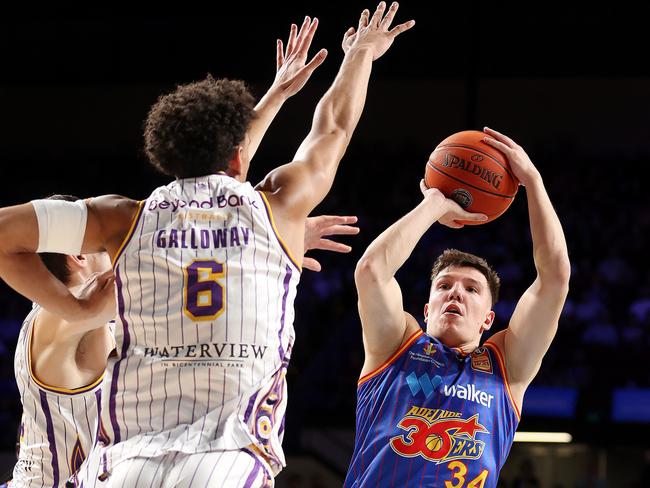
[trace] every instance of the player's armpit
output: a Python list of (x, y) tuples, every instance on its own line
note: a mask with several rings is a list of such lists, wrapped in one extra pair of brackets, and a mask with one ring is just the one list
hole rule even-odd
[(86, 200), (88, 215), (82, 251), (84, 253), (108, 251), (111, 257), (115, 256), (122, 243), (129, 231), (142, 203), (119, 195), (104, 195)]

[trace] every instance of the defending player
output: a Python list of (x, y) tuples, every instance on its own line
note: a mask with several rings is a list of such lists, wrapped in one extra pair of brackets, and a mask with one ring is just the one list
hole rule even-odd
[(334, 83), (317, 106), (311, 131), (291, 163), (272, 171), (256, 191), (245, 181), (251, 156), (281, 103), (303, 85), (324, 54), (304, 65), (317, 22), (308, 22), (278, 58), (281, 65), (275, 90), (263, 100), (265, 112), (254, 117), (252, 98), (240, 82), (210, 79), (184, 86), (159, 100), (148, 116), (145, 136), (147, 153), (153, 165), (178, 179), (158, 189), (143, 203), (111, 195), (89, 201), (54, 205), (26, 205), (0, 210), (0, 274), (12, 287), (67, 320), (76, 321), (96, 314), (103, 290), (82, 299), (75, 297), (38, 262), (34, 251), (108, 251), (113, 258), (118, 304), (117, 357), (109, 359), (102, 395), (102, 423), (108, 442), (92, 451), (86, 472), (80, 475), (83, 486), (158, 486), (173, 479), (177, 486), (264, 486), (285, 465), (281, 448), (286, 402), (285, 373), (293, 342), (293, 303), (301, 264), (292, 256), (302, 256), (305, 218), (329, 191), (338, 165), (362, 111), (372, 63), (388, 49), (397, 35), (411, 27), (412, 21), (389, 30), (397, 8), (395, 3), (387, 13), (383, 1), (372, 17), (364, 10), (357, 30), (349, 29), (344, 38), (345, 57)]
[[(101, 312), (91, 319), (70, 323), (36, 305), (25, 319), (21, 328), (15, 354), (14, 369), (23, 408), (18, 459), (13, 471), (11, 486), (21, 488), (50, 486), (57, 487), (63, 486), (69, 477), (78, 470), (93, 445), (97, 432), (102, 380), (108, 356), (114, 346), (111, 320), (115, 317), (115, 294), (103, 294), (105, 302)], [(113, 277), (110, 271), (110, 259), (106, 253), (72, 256), (49, 253), (41, 256), (48, 269), (74, 294), (82, 298), (104, 288), (113, 291)], [(57, 200), (76, 201), (75, 197), (55, 196)]]
[(515, 175), (526, 189), (537, 278), (520, 299), (507, 329), (494, 335), (480, 348), (481, 334), (491, 327), (495, 318), (492, 308), (498, 297), (499, 278), (482, 258), (455, 250), (446, 250), (434, 263), (429, 301), (424, 308), (426, 334), (422, 331), (416, 319), (403, 310), (401, 291), (394, 275), (410, 255), (422, 235), (436, 221), (454, 228), (461, 227), (455, 220), (482, 221), (486, 216), (466, 212), (436, 189), (423, 189), (424, 199), (418, 206), (382, 233), (369, 247), (357, 266), (355, 274), (363, 332), (365, 359), (359, 382), (355, 449), (345, 483), (346, 487), (376, 486), (494, 487), (511, 446), (520, 415), (525, 390), (536, 374), (557, 329), (558, 321), (568, 290), (570, 267), (563, 231), (545, 190), (541, 176), (522, 148), (504, 135), (486, 128), (486, 142), (506, 154)]
[[(101, 403), (101, 384), (108, 356), (114, 348), (113, 323), (115, 300), (113, 294), (105, 295), (106, 303), (103, 313), (93, 319), (77, 323), (69, 323), (36, 305), (24, 320), (16, 349), (14, 369), (23, 407), (20, 429), (18, 460), (13, 471), (11, 487), (65, 486), (65, 482), (79, 469), (93, 445), (98, 431), (98, 414)], [(40, 255), (47, 268), (77, 296), (84, 296), (96, 289), (113, 285), (110, 259), (107, 253), (73, 256), (51, 253)], [(318, 216), (307, 219), (305, 229), (305, 250), (319, 249), (346, 253), (351, 247), (325, 238), (334, 235), (355, 235), (359, 229), (352, 226), (357, 217), (345, 216)], [(320, 272), (320, 264), (315, 259), (304, 257), (305, 267)], [(77, 197), (53, 196), (55, 200), (77, 201)]]

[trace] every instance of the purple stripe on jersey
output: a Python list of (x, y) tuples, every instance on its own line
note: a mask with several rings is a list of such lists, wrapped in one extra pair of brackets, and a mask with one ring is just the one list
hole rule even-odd
[[(192, 368), (193, 380), (193, 386), (194, 390), (193, 395), (193, 402), (191, 419), (191, 423), (194, 423), (196, 419), (195, 418), (196, 401), (197, 397), (197, 391), (196, 372), (196, 368)], [(189, 437), (189, 429), (188, 431), (188, 439)]]
[(46, 395), (43, 391), (40, 391), (40, 401), (46, 420), (48, 444), (49, 444), (49, 449), (52, 456), (53, 482), (54, 487), (58, 486), (59, 482), (59, 470), (55, 439), (52, 419)]
[[(253, 255), (252, 259), (253, 269), (253, 276), (258, 276), (258, 272), (256, 264), (257, 236), (256, 238), (255, 222), (253, 210), (253, 207), (251, 207), (251, 213), (250, 217), (251, 227), (251, 232), (253, 236)], [(258, 311), (257, 300), (258, 293), (257, 292), (257, 280), (254, 280), (255, 287), (254, 294), (255, 305), (254, 322), (254, 333), (253, 344), (256, 340)]]
[[(242, 249), (240, 253), (239, 266), (240, 264), (240, 298), (241, 296), (240, 305), (240, 342), (243, 340), (244, 320), (244, 272), (242, 263), (243, 259), (244, 250)], [(241, 221), (239, 208), (237, 208), (237, 225), (239, 226)]]
[(287, 258), (296, 268), (301, 273), (301, 267), (298, 263), (294, 261), (289, 250), (285, 245), (278, 232), (274, 224), (274, 220), (272, 216), (272, 211), (270, 205), (265, 197), (261, 191), (256, 190), (259, 195), (264, 207), (269, 223), (271, 224), (272, 232), (276, 238), (277, 241), (284, 254)]
[(244, 485), (244, 488), (251, 488), (253, 485), (253, 483), (257, 477), (262, 468), (262, 464), (261, 463), (256, 456), (252, 456), (254, 457), (254, 464), (253, 469), (247, 478)]
[[(270, 283), (269, 279), (270, 273), (269, 259), (270, 255), (270, 248), (267, 248), (265, 267), (266, 270), (265, 283)], [(266, 289), (266, 316), (268, 317), (270, 314), (269, 310), (270, 300), (270, 286), (263, 287)], [(269, 332), (271, 331), (271, 327), (266, 326), (265, 329), (266, 329), (265, 344), (268, 344), (269, 340)], [(263, 376), (266, 376), (267, 372), (266, 365), (266, 361), (262, 364), (264, 364), (264, 371)], [(281, 264), (281, 259), (278, 255), (280, 262)]]
[[(97, 390), (95, 393), (97, 405), (97, 426), (94, 444), (92, 445), (96, 445), (100, 440), (101, 424), (101, 390)], [(105, 438), (104, 441), (106, 440)]]
[(287, 265), (285, 268), (285, 277), (283, 283), (284, 288), (284, 292), (282, 300), (282, 304), (281, 325), (278, 336), (279, 336), (279, 353), (281, 358), (284, 359), (284, 350), (282, 346), (282, 334), (285, 324), (286, 306), (289, 290), (289, 285), (292, 274), (292, 270), (290, 266)]
[[(152, 266), (151, 273), (153, 280), (153, 290), (152, 297), (153, 295), (152, 318), (152, 323), (155, 323), (156, 301), (157, 292), (156, 269), (156, 255), (155, 250), (153, 232), (152, 235), (152, 241), (151, 245), (152, 253)], [(158, 344), (157, 335), (157, 327), (154, 327), (154, 344)], [(156, 213), (156, 224), (155, 228), (158, 229), (160, 217), (160, 213)]]
[(138, 201), (138, 208), (130, 229), (122, 245), (114, 259), (113, 266), (116, 267), (119, 259), (121, 258), (132, 238), (136, 228), (142, 215), (146, 205), (146, 200)]
[(250, 399), (244, 416), (244, 422), (247, 422), (252, 412), (252, 409), (256, 399), (260, 391), (258, 389)]
[(282, 417), (281, 423), (279, 428), (278, 435), (281, 438), (284, 432), (285, 428), (286, 412)]
[[(229, 267), (224, 265), (225, 275), (225, 294), (224, 298), (226, 306), (225, 315), (226, 320), (225, 321), (225, 341), (228, 342), (229, 320), (229, 305), (228, 307), (229, 300), (228, 293), (230, 289), (228, 284), (229, 272)], [(224, 247), (225, 257), (225, 263), (228, 263), (229, 261), (228, 249)], [(227, 221), (224, 221), (224, 229), (227, 225)]]
[(111, 390), (109, 402), (109, 413), (114, 436), (113, 442), (117, 443), (121, 441), (120, 429), (117, 422), (116, 409), (116, 403), (117, 387), (120, 364), (126, 357), (126, 353), (130, 345), (130, 336), (127, 322), (125, 318), (125, 305), (122, 290), (122, 281), (120, 277), (119, 264), (115, 270), (115, 276), (117, 289), (118, 311), (119, 316), (122, 323), (124, 336), (122, 345), (120, 358), (115, 364), (112, 376), (111, 385)]

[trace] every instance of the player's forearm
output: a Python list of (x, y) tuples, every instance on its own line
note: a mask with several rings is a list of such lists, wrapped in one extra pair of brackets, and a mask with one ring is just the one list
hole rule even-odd
[(286, 100), (286, 98), (279, 89), (272, 87), (259, 101), (255, 108), (255, 112), (256, 116), (251, 123), (247, 134), (249, 138), (249, 157), (252, 159), (258, 148), (266, 132)]
[(530, 183), (526, 187), (531, 232), (535, 265), (541, 280), (547, 277), (569, 282), (570, 266), (566, 241), (561, 224), (545, 189), (542, 178), (538, 176)]
[(32, 301), (38, 303), (52, 312), (65, 318), (73, 318), (77, 303), (67, 288), (49, 272), (36, 252), (39, 244), (39, 231), (37, 218), (32, 203), (0, 209), (0, 277), (11, 287), (19, 293)]
[(341, 130), (349, 139), (357, 125), (365, 104), (367, 89), (372, 66), (372, 53), (368, 48), (351, 49), (346, 55), (339, 71), (332, 85), (317, 105), (312, 127), (312, 132), (327, 134)]
[(444, 214), (444, 199), (428, 196), (418, 206), (392, 225), (376, 238), (368, 248), (359, 262), (358, 270), (363, 270), (377, 280), (386, 282), (391, 279), (408, 258), (424, 233)]
[(0, 253), (0, 275), (5, 282), (16, 291), (30, 300), (39, 304), (44, 308), (55, 314), (67, 319), (72, 319), (76, 318), (77, 303), (67, 287), (53, 276), (46, 268), (38, 255), (34, 253), (16, 253), (10, 254)]

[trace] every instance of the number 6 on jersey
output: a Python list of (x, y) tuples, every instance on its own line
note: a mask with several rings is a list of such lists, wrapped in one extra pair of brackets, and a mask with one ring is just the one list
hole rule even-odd
[(217, 280), (225, 276), (225, 264), (212, 260), (196, 260), (184, 268), (184, 313), (194, 321), (210, 321), (218, 317), (225, 310), (225, 289)]

